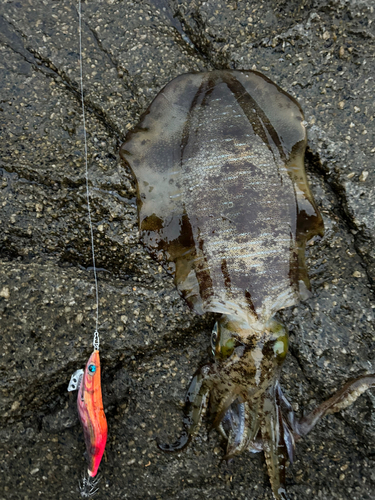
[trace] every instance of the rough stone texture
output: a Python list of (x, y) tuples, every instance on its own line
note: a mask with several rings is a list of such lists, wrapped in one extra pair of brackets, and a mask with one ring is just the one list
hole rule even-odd
[[(177, 456), (160, 454), (154, 440), (173, 440), (181, 424), (181, 402), (191, 374), (208, 355), (213, 318), (193, 316), (175, 290), (172, 280), (148, 255), (139, 242), (133, 181), (118, 158), (118, 146), (158, 91), (172, 78), (184, 72), (226, 68), (257, 68), (298, 99), (305, 111), (309, 137), (307, 163), (313, 192), (324, 216), (326, 235), (308, 247), (308, 260), (314, 296), (282, 315), (291, 330), (291, 353), (284, 371), (283, 387), (300, 414), (322, 401), (351, 376), (375, 370), (374, 352), (375, 206), (374, 137), (375, 11), (372, 0), (167, 1), (91, 1), (84, 4), (83, 58), (93, 216), (100, 285), (100, 312), (104, 401), (109, 425), (107, 456), (100, 469), (103, 477), (98, 498), (163, 499), (272, 499), (262, 455), (244, 454), (228, 466), (219, 462), (222, 453), (218, 436), (202, 430), (189, 449)], [(83, 366), (89, 354), (95, 314), (84, 181), (83, 140), (79, 94), (78, 21), (76, 2), (45, 0), (4, 0), (0, 6), (0, 157), (1, 253), (0, 308), (1, 314), (0, 499), (78, 499), (77, 484), (84, 468), (84, 443), (75, 408), (75, 395), (65, 392), (72, 371)], [(297, 448), (297, 461), (288, 471), (288, 491), (291, 499), (374, 499), (375, 396), (370, 391), (346, 411), (326, 418)]]

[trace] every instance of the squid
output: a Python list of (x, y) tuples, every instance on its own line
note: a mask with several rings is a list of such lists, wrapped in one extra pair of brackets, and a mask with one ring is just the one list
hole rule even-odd
[(151, 254), (173, 276), (177, 290), (195, 314), (216, 313), (218, 317), (214, 347), (214, 361), (201, 367), (193, 377), (187, 392), (182, 434), (174, 444), (159, 446), (166, 452), (178, 451), (186, 447), (197, 431), (209, 402), (212, 424), (227, 440), (226, 459), (231, 458), (247, 450), (264, 452), (274, 499), (286, 500), (285, 471), (288, 462), (293, 462), (296, 442), (308, 433), (322, 416), (346, 407), (368, 388), (374, 386), (374, 374), (366, 374), (346, 384), (343, 389), (305, 418), (298, 421), (280, 386), (280, 373), (288, 351), (288, 329), (275, 318), (278, 312), (309, 298), (311, 289), (305, 261), (305, 246), (310, 239), (323, 237), (323, 222), (309, 187), (304, 166), (307, 138), (303, 112), (298, 102), (267, 77), (255, 71), (218, 70), (210, 72), (184, 74), (169, 82), (159, 93), (133, 129), (129, 131), (119, 154), (133, 173), (137, 189), (139, 227), (143, 243)]

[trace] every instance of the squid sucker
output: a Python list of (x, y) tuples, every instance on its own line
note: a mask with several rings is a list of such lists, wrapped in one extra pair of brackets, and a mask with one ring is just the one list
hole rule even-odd
[(293, 462), (296, 441), (308, 433), (322, 416), (344, 408), (375, 383), (375, 374), (364, 375), (348, 383), (335, 395), (301, 420), (297, 419), (279, 384), (281, 368), (288, 351), (288, 333), (286, 327), (274, 318), (278, 311), (309, 297), (310, 284), (305, 263), (305, 245), (313, 236), (323, 236), (323, 223), (309, 188), (304, 167), (304, 158), (307, 141), (303, 113), (298, 102), (258, 71), (222, 71), (180, 75), (163, 88), (143, 115), (138, 125), (128, 133), (120, 152), (122, 158), (131, 169), (136, 180), (140, 232), (145, 246), (174, 276), (176, 287), (191, 308), (198, 314), (213, 312), (219, 315), (214, 331), (214, 360), (201, 367), (194, 375), (187, 392), (182, 435), (174, 444), (158, 446), (165, 451), (178, 451), (185, 447), (197, 432), (205, 411), (209, 408), (212, 424), (227, 441), (225, 458), (229, 459), (246, 450), (264, 452), (274, 499), (288, 499), (285, 487), (285, 470), (288, 462)]

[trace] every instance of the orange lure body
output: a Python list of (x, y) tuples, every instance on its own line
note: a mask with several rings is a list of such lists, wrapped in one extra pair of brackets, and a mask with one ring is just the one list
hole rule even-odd
[(87, 363), (78, 392), (77, 404), (79, 417), (83, 428), (86, 447), (88, 458), (88, 473), (90, 477), (94, 477), (97, 473), (105, 448), (107, 437), (107, 422), (103, 407), (101, 385), (101, 376), (99, 350), (95, 350), (91, 355)]

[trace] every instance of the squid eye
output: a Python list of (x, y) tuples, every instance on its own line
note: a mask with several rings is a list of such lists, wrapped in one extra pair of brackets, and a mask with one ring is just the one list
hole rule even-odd
[[(213, 350), (215, 357), (224, 360), (230, 357), (233, 353), (235, 349), (238, 345), (244, 345), (238, 339), (235, 325), (232, 325), (230, 321), (224, 320), (222, 319), (217, 322), (216, 323), (213, 330), (211, 339)], [(213, 345), (214, 341), (216, 345)]]
[(276, 356), (279, 360), (283, 360), (285, 357), (288, 351), (288, 340), (287, 336), (284, 335), (279, 337), (276, 341), (273, 346), (273, 350)]
[(288, 337), (288, 332), (285, 326), (272, 318), (269, 320), (268, 325), (269, 330), (272, 335), (271, 340), (272, 349), (275, 356), (278, 362), (282, 362), (286, 356), (288, 349), (289, 344)]
[(227, 358), (231, 356), (234, 350), (235, 346), (235, 339), (228, 339), (226, 343), (221, 345), (220, 348), (219, 354), (222, 359), (223, 359)]
[(94, 364), (90, 364), (92, 365), (89, 365), (88, 370), (90, 373), (95, 373), (96, 369), (96, 366)]

